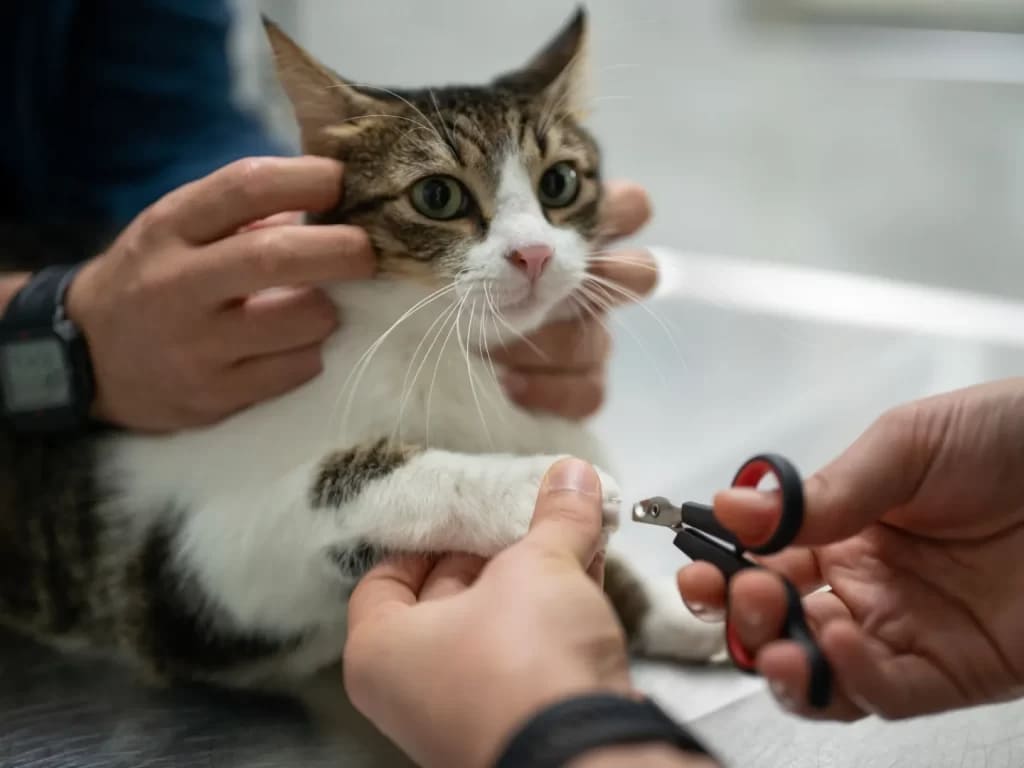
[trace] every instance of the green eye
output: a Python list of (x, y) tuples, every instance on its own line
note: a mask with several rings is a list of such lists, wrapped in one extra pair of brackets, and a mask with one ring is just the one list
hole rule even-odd
[(416, 182), (411, 189), (411, 202), (418, 212), (429, 218), (439, 220), (450, 220), (463, 216), (468, 212), (470, 204), (470, 195), (459, 181), (449, 176), (431, 176)]
[(559, 162), (552, 166), (542, 175), (539, 186), (538, 194), (540, 202), (547, 208), (561, 208), (572, 204), (577, 198), (580, 186), (577, 172), (574, 166), (568, 162)]

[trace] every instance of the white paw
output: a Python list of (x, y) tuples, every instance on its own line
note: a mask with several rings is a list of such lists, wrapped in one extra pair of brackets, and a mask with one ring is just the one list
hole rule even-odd
[(722, 659), (725, 651), (725, 622), (708, 623), (694, 616), (681, 599), (674, 578), (645, 581), (646, 591), (650, 601), (650, 608), (641, 626), (636, 643), (636, 648), (642, 655), (653, 658), (662, 658), (688, 662), (716, 662)]
[[(560, 457), (539, 456), (530, 461), (524, 476), (517, 480), (510, 474), (509, 480), (513, 485), (511, 489), (514, 500), (514, 520), (517, 531), (516, 540), (526, 534), (533, 517), (542, 481), (548, 470)], [(617, 481), (601, 469), (597, 469), (602, 487), (602, 522), (606, 534), (617, 529), (619, 525), (622, 496)]]

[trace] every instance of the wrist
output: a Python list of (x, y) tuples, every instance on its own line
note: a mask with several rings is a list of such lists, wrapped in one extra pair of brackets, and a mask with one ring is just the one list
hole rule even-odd
[[(65, 303), (67, 315), (83, 335), (90, 350), (97, 349), (95, 310), (97, 306), (95, 299), (97, 292), (94, 287), (96, 269), (99, 261), (94, 258), (82, 265), (68, 287)], [(98, 371), (93, 360), (94, 392), (90, 412), (92, 418), (102, 422), (106, 420), (106, 414), (103, 404), (103, 392)]]
[(590, 695), (606, 695), (627, 698), (639, 698), (626, 674), (621, 680), (599, 681), (587, 676), (576, 678), (569, 676), (556, 680), (551, 678), (542, 682), (535, 679), (524, 679), (522, 695), (510, 697), (506, 696), (482, 712), (484, 719), (474, 731), (479, 738), (477, 754), (483, 757), (479, 764), (490, 766), (518, 732), (535, 716), (562, 701)]
[(599, 768), (603, 766), (638, 764), (682, 768), (712, 768), (717, 763), (696, 739), (652, 701), (636, 694), (626, 695), (600, 691), (579, 694), (557, 701), (534, 712), (512, 732), (490, 765), (500, 768), (528, 765), (543, 768), (570, 766), (574, 768)]
[(0, 276), (0, 316), (5, 312), (7, 307), (11, 300), (21, 289), (28, 281), (30, 277), (30, 273), (12, 273)]
[(654, 743), (656, 744), (621, 745), (596, 749), (584, 754), (568, 763), (566, 768), (622, 768), (626, 766), (644, 766), (644, 768), (718, 768), (718, 763), (706, 756), (685, 753), (668, 744)]
[(93, 299), (94, 293), (92, 286), (96, 260), (92, 260), (83, 264), (68, 287), (65, 301), (67, 314), (70, 320), (75, 323), (88, 338), (91, 332)]
[(81, 331), (67, 314), (67, 292), (80, 267), (70, 264), (49, 266), (29, 275), (18, 275), (2, 282), (10, 292), (7, 296), (0, 326), (0, 412), (6, 424), (16, 431), (27, 433), (77, 432), (89, 427), (89, 409), (93, 401), (94, 383), (88, 345)]

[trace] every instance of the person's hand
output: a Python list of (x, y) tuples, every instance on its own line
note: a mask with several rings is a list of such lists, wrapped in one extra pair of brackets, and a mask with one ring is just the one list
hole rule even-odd
[(253, 404), (288, 391), (316, 376), (321, 368), (320, 344), (338, 327), (337, 310), (316, 284), (372, 276), (374, 260), (368, 237), (361, 229), (348, 226), (299, 226), (294, 211), (322, 211), (336, 204), (342, 188), (342, 166), (333, 160), (311, 157), (293, 158), (255, 158), (238, 161), (202, 179), (175, 190), (141, 213), (102, 255), (88, 262), (73, 282), (68, 297), (69, 315), (81, 326), (90, 346), (97, 382), (94, 415), (101, 420), (137, 430), (162, 431), (209, 424)]
[(603, 690), (628, 694), (631, 689), (625, 637), (608, 601), (594, 582), (603, 572), (600, 481), (590, 465), (575, 459), (557, 463), (544, 479), (530, 533), (485, 565), (479, 558), (457, 555), (445, 557), (435, 564), (412, 556), (380, 565), (363, 578), (351, 597), (344, 660), (345, 686), (353, 704), (421, 766), (484, 766), (492, 763), (517, 726), (542, 706), (575, 693)]
[[(1024, 378), (973, 387), (903, 406), (884, 415), (836, 460), (805, 482), (806, 517), (795, 549), (762, 559), (764, 564), (785, 574), (806, 593), (825, 583), (832, 591), (809, 594), (804, 601), (808, 617), (836, 678), (835, 702), (823, 714), (809, 709), (805, 699), (807, 671), (804, 655), (796, 644), (777, 639), (785, 604), (779, 578), (769, 573), (744, 573), (733, 580), (728, 608), (744, 646), (757, 653), (757, 666), (783, 704), (804, 716), (855, 719), (870, 713), (896, 719), (1024, 696), (1024, 446)], [(747, 489), (724, 491), (715, 498), (715, 516), (750, 546), (765, 542), (780, 514), (777, 495)], [(708, 564), (697, 563), (679, 572), (680, 591), (691, 607), (707, 612), (723, 608), (724, 586), (720, 574)]]
[[(638, 300), (651, 292), (657, 280), (657, 270), (651, 255), (644, 250), (598, 251), (591, 257), (589, 272), (594, 277), (586, 291), (591, 307), (576, 319), (555, 321), (536, 331), (521, 342), (491, 351), (495, 363), (504, 367), (503, 383), (508, 396), (515, 402), (528, 409), (554, 413), (570, 419), (583, 419), (597, 412), (604, 400), (606, 363), (610, 349), (610, 340), (603, 316), (608, 308)], [(602, 235), (599, 249), (617, 239), (632, 235), (646, 223), (652, 213), (646, 191), (633, 183), (609, 182), (606, 187), (602, 211)]]

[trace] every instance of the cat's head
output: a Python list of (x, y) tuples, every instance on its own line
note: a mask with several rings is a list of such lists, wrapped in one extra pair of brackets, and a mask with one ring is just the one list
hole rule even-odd
[(314, 220), (353, 223), (366, 229), (377, 252), (382, 278), (415, 280), (437, 288), (452, 286), (453, 299), (468, 299), (495, 310), (519, 332), (537, 326), (552, 309), (580, 287), (597, 233), (601, 192), (598, 145), (581, 125), (585, 100), (586, 17), (582, 10), (522, 68), (484, 85), (398, 91), (352, 83), (322, 65), (270, 22), (265, 22), (280, 79), (294, 107), (305, 153), (338, 158), (345, 164), (343, 199), (338, 208)]

